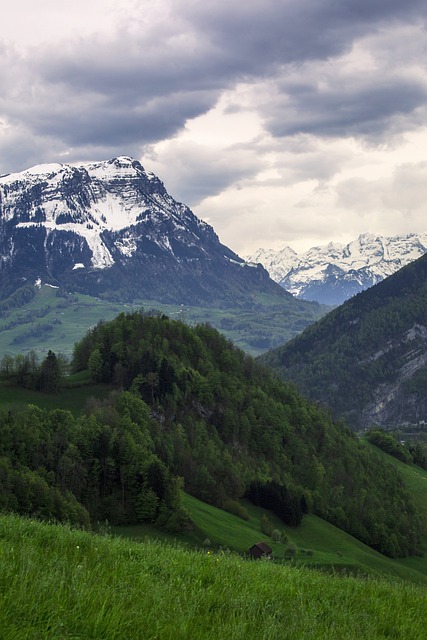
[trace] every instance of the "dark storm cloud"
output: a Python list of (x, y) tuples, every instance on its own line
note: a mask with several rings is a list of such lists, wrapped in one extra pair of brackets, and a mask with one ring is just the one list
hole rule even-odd
[[(104, 37), (100, 32), (95, 37), (40, 47), (16, 61), (10, 51), (0, 50), (0, 69), (15, 67), (13, 78), (9, 75), (0, 95), (0, 115), (16, 126), (25, 127), (29, 133), (52, 146), (52, 138), (80, 157), (90, 148), (140, 149), (142, 145), (175, 136), (188, 120), (204, 113), (214, 106), (221, 92), (243, 81), (255, 84), (268, 78), (275, 87), (275, 96), (263, 103), (263, 117), (273, 135), (280, 136), (304, 132), (326, 135), (373, 135), (393, 127), (395, 116), (410, 114), (425, 104), (426, 92), (420, 80), (392, 76), (387, 83), (373, 75), (364, 82), (344, 87), (330, 80), (326, 91), (316, 86), (316, 79), (302, 67), (312, 62), (328, 60), (349, 51), (358, 38), (390, 24), (409, 23), (424, 12), (425, 0), (378, 0), (374, 2), (365, 0), (247, 0), (243, 3), (190, 0), (173, 0), (163, 17), (159, 12), (151, 24), (149, 16), (134, 14), (128, 24), (120, 24), (114, 36)], [(305, 72), (300, 85), (286, 81), (286, 75), (297, 64)]]
[(192, 23), (219, 51), (227, 52), (225, 58), (233, 60), (235, 65), (239, 65), (241, 72), (252, 73), (256, 70), (264, 72), (270, 65), (327, 58), (341, 53), (350, 47), (353, 41), (364, 33), (374, 31), (385, 24), (399, 20), (408, 22), (423, 15), (425, 8), (425, 0), (409, 0), (403, 4), (400, 0), (321, 0), (301, 0), (297, 1), (259, 0), (240, 3), (207, 2), (202, 4), (197, 0), (187, 0), (183, 5), (182, 11)]
[(117, 98), (116, 100), (108, 99), (104, 96), (81, 96), (81, 105), (75, 109), (68, 108), (71, 103), (64, 102), (46, 111), (29, 113), (27, 119), (39, 133), (58, 137), (68, 144), (80, 146), (89, 145), (130, 146), (139, 146), (141, 142), (148, 143), (173, 136), (182, 125), (183, 113), (187, 119), (197, 115), (202, 111), (208, 109), (211, 104), (212, 97), (201, 92), (171, 94), (167, 97), (161, 96), (153, 96), (144, 101), (129, 100)]
[[(284, 95), (277, 98), (274, 105), (266, 116), (267, 126), (274, 136), (290, 136), (301, 132), (324, 136), (364, 136), (379, 141), (384, 134), (398, 133), (409, 126), (408, 119), (412, 119), (412, 125), (419, 124), (420, 119), (425, 119), (425, 108), (427, 101), (427, 84), (400, 78), (393, 81), (385, 79), (376, 79), (358, 86), (349, 86), (344, 89), (337, 81), (337, 86), (327, 87), (318, 86), (315, 82), (305, 86), (290, 86)], [(416, 111), (422, 108), (422, 114)], [(399, 118), (406, 116), (403, 121)]]

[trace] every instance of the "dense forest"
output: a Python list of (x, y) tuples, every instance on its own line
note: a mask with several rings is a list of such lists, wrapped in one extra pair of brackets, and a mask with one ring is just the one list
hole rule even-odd
[[(151, 419), (150, 434), (155, 452), (172, 474), (183, 478), (186, 490), (205, 501), (221, 506), (246, 495), (266, 496), (265, 506), (279, 505), (278, 509), (285, 521), (298, 525), (305, 512), (315, 513), (386, 554), (396, 556), (415, 552), (419, 535), (419, 519), (395, 469), (382, 463), (345, 427), (332, 421), (328, 413), (301, 397), (295, 390), (234, 346), (209, 325), (202, 325), (192, 328), (163, 316), (151, 316), (136, 313), (128, 315), (122, 314), (111, 322), (98, 324), (75, 348), (72, 366), (75, 372), (88, 369), (94, 382), (112, 383), (120, 390), (128, 391), (149, 407)], [(270, 486), (281, 487), (273, 494), (259, 488)]]
[(92, 410), (90, 414), (77, 419), (68, 411), (58, 410), (46, 411), (31, 405), (14, 413), (4, 410), (0, 412), (0, 510), (91, 527), (95, 523), (108, 521), (117, 523), (146, 521), (173, 530), (178, 530), (189, 525), (189, 519), (180, 502), (181, 481), (172, 475), (155, 453), (150, 431), (150, 421), (146, 404), (131, 393), (121, 393), (112, 398), (106, 405)]
[(372, 420), (377, 424), (397, 424), (422, 418), (427, 408), (427, 398), (425, 382), (427, 378), (427, 256), (423, 256), (373, 287), (355, 296), (304, 331), (294, 339), (260, 357), (261, 362), (272, 367), (286, 380), (292, 380), (305, 395), (328, 406), (336, 417), (340, 417), (353, 426), (369, 426), (373, 415), (372, 407), (381, 395), (381, 389), (389, 389), (388, 385), (397, 385), (389, 411), (380, 421)]
[[(276, 513), (289, 525), (298, 526), (306, 513), (313, 512), (387, 555), (394, 557), (415, 554), (420, 540), (420, 518), (394, 466), (383, 463), (342, 424), (335, 423), (325, 411), (301, 397), (294, 389), (234, 346), (208, 324), (191, 328), (179, 321), (170, 321), (166, 316), (137, 313), (118, 316), (113, 322), (100, 322), (74, 347), (73, 372), (88, 371), (94, 383), (110, 383), (117, 389), (105, 400), (92, 401), (80, 418), (62, 410), (46, 411), (34, 406), (19, 410), (0, 412), (0, 509), (91, 526), (106, 519), (113, 523), (151, 522), (175, 531), (190, 526), (189, 518), (180, 501), (181, 487), (205, 501), (237, 513), (242, 510), (238, 500), (244, 496)], [(52, 351), (35, 369), (40, 373), (59, 364)], [(18, 358), (9, 363), (16, 375)]]

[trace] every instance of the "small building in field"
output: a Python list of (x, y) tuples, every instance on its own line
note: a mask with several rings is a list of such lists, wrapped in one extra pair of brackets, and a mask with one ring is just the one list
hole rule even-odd
[(257, 559), (263, 556), (267, 556), (271, 555), (272, 551), (272, 550), (269, 545), (262, 541), (252, 545), (252, 546), (249, 550), (249, 555), (253, 558)]

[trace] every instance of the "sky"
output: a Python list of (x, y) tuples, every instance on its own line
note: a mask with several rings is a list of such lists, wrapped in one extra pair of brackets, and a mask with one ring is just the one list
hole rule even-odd
[(278, 249), (288, 245), (299, 251), (332, 242), (347, 243), (366, 232), (388, 236), (427, 231), (427, 0), (246, 0), (242, 3), (217, 0), (15, 0), (2, 9), (0, 25), (0, 175), (47, 162), (75, 162), (105, 160), (121, 155), (133, 156), (163, 181), (169, 193), (214, 227), (222, 242), (244, 257), (259, 248)]

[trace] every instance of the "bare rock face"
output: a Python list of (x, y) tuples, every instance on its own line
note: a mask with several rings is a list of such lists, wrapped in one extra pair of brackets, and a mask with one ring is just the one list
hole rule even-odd
[(47, 164), (36, 166), (25, 171), (0, 177), (0, 297), (6, 296), (25, 281), (33, 282), (37, 279), (71, 290), (112, 299), (135, 300), (144, 298), (167, 302), (215, 304), (230, 303), (243, 304), (249, 292), (268, 291), (282, 299), (288, 295), (269, 276), (262, 266), (248, 264), (226, 246), (222, 245), (212, 227), (196, 217), (188, 207), (175, 201), (167, 192), (162, 182), (133, 158), (123, 156), (107, 161), (77, 165)]
[(415, 324), (398, 339), (393, 340), (383, 351), (375, 355), (378, 359), (385, 355), (392, 355), (393, 351), (398, 354), (398, 360), (401, 366), (395, 369), (393, 378), (390, 382), (378, 384), (373, 390), (373, 400), (364, 409), (362, 413), (362, 425), (390, 425), (394, 426), (407, 423), (414, 424), (426, 420), (427, 399), (422, 388), (417, 389), (416, 381), (418, 375), (426, 370), (427, 364), (427, 326)]

